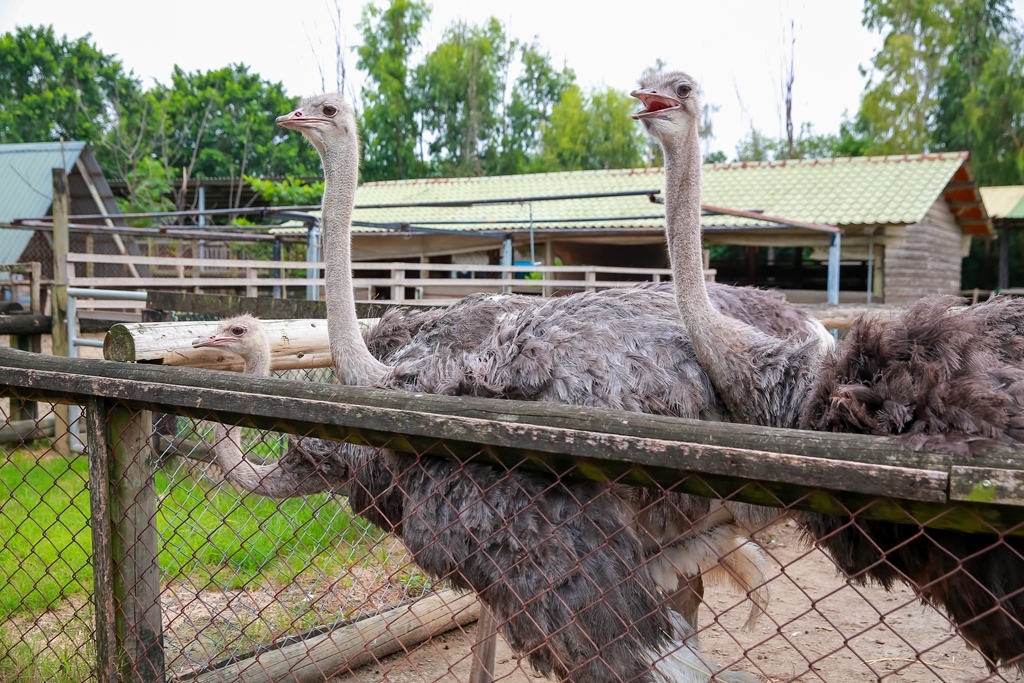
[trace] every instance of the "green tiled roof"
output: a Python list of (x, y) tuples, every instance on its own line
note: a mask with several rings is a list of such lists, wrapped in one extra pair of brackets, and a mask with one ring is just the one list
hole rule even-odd
[[(605, 228), (660, 230), (664, 224), (663, 205), (653, 203), (644, 195), (464, 206), (366, 208), (374, 205), (453, 202), (574, 195), (663, 191), (664, 175), (661, 167), (471, 178), (432, 179), (365, 183), (357, 191), (355, 221), (358, 226), (409, 224), (414, 228), (475, 231), (502, 231), (524, 229), (530, 226), (531, 209), (534, 229), (570, 230)], [(909, 156), (869, 157), (709, 165), (704, 167), (703, 203), (805, 222), (835, 225), (914, 223), (920, 221), (967, 160), (966, 152)], [(704, 217), (705, 228), (754, 226), (765, 222), (747, 218), (716, 215)]]
[(996, 186), (984, 187), (980, 189), (988, 214), (993, 218), (1024, 218), (1024, 185), (1015, 185), (1011, 186)]

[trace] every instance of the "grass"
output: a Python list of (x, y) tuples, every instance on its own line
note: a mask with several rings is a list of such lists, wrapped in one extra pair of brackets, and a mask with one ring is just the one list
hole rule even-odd
[[(9, 453), (0, 450), (0, 588), (0, 683), (17, 680), (55, 682), (85, 680), (91, 676), (80, 668), (90, 661), (72, 641), (89, 643), (92, 634), (76, 635), (57, 630), (57, 636), (41, 639), (31, 635), (41, 628), (36, 615), (62, 607), (45, 615), (46, 620), (61, 613), (70, 602), (89, 605), (92, 590), (91, 533), (89, 526), (88, 462), (86, 457), (64, 458), (22, 449)], [(366, 538), (374, 536), (362, 520), (352, 520), (327, 494), (279, 502), (221, 487), (214, 489), (187, 476), (173, 478), (158, 470), (155, 482), (158, 500), (156, 521), (160, 540), (159, 563), (163, 580), (186, 580), (200, 587), (210, 582), (223, 589), (239, 588), (257, 578), (281, 588), (298, 581), (309, 584), (342, 574), (345, 567), (369, 554)], [(316, 615), (302, 615), (301, 624)]]

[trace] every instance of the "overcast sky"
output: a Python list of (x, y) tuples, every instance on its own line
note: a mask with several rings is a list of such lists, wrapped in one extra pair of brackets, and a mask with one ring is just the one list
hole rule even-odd
[[(836, 132), (845, 112), (855, 113), (866, 81), (858, 67), (869, 67), (872, 54), (881, 46), (880, 38), (861, 27), (862, 0), (724, 0), (720, 2), (681, 0), (645, 0), (641, 2), (578, 3), (554, 0), (434, 0), (432, 16), (422, 35), (424, 50), (436, 45), (444, 29), (458, 18), (477, 24), (494, 15), (503, 22), (510, 35), (527, 41), (535, 38), (555, 59), (575, 70), (579, 84), (631, 90), (641, 72), (660, 58), (671, 68), (687, 71), (702, 83), (706, 101), (721, 107), (714, 118), (716, 141), (712, 146), (733, 157), (737, 141), (753, 126), (771, 136), (781, 135), (784, 121), (781, 111), (783, 56), (790, 51), (789, 39), (795, 35), (794, 120), (812, 123), (817, 133)], [(174, 63), (187, 71), (210, 70), (240, 61), (267, 80), (283, 82), (287, 93), (296, 97), (322, 90), (321, 65), (329, 88), (335, 87), (335, 5), (333, 0), (307, 0), (228, 2), (188, 0), (148, 2), (137, 0), (0, 0), (0, 32), (24, 25), (47, 24), (74, 39), (88, 33), (103, 52), (115, 54), (145, 82), (168, 82)], [(360, 41), (355, 26), (364, 3), (339, 0), (341, 15), (339, 30), (346, 54), (350, 87), (360, 85), (352, 47)], [(1024, 0), (1013, 0), (1018, 18), (1024, 15)]]

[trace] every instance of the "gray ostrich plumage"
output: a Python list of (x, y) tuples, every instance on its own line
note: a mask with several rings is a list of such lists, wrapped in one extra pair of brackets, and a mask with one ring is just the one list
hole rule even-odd
[[(430, 573), (476, 590), (504, 625), (506, 640), (540, 670), (566, 679), (611, 680), (665, 676), (704, 679), (697, 654), (677, 642), (691, 633), (689, 626), (663, 607), (664, 591), (679, 589), (678, 568), (683, 554), (697, 572), (703, 563), (724, 564), (758, 598), (762, 582), (760, 552), (743, 537), (743, 521), (761, 520), (765, 514), (742, 505), (721, 505), (675, 493), (659, 497), (598, 483), (563, 483), (546, 476), (388, 453), (368, 455), (344, 446), (339, 459), (325, 458), (314, 443), (279, 464), (283, 468), (348, 467), (353, 506), (374, 521), (399, 532), (419, 564)], [(565, 402), (714, 417), (722, 412), (693, 358), (666, 292), (644, 288), (540, 302), (533, 298), (480, 296), (467, 299), (430, 318), (418, 318), (407, 342), (394, 328), (381, 333), (384, 343), (364, 342), (356, 324), (351, 285), (349, 227), (355, 188), (357, 141), (350, 108), (336, 95), (308, 99), (278, 123), (301, 130), (320, 152), (325, 168), (324, 213), (329, 324), (333, 362), (342, 381), (397, 389)], [(760, 305), (778, 308), (779, 297), (763, 292)], [(525, 558), (497, 552), (499, 548), (518, 548)], [(376, 360), (367, 348), (376, 346), (389, 363)], [(816, 327), (803, 320), (805, 334), (816, 335)], [(367, 474), (351, 471), (357, 460)], [(403, 347), (393, 351), (393, 340), (402, 338)], [(677, 554), (651, 552), (670, 547)], [(386, 315), (380, 328), (390, 329)]]
[[(867, 318), (857, 321), (837, 351), (825, 353), (799, 340), (774, 338), (719, 314), (710, 303), (700, 280), (700, 211), (701, 163), (697, 129), (700, 112), (696, 83), (686, 74), (676, 72), (644, 78), (634, 94), (645, 107), (636, 116), (664, 147), (666, 167), (666, 209), (669, 239), (679, 247), (671, 250), (677, 302), (700, 362), (736, 418), (754, 424), (890, 436), (912, 447), (945, 451), (966, 458), (970, 453), (994, 444), (1022, 447), (1024, 440), (1024, 300), (999, 298), (958, 310), (963, 301), (954, 297), (931, 297), (918, 302), (888, 324)], [(860, 582), (877, 581), (888, 589), (897, 582), (907, 583), (923, 600), (943, 609), (968, 643), (980, 651), (993, 671), (1002, 666), (1024, 670), (1024, 542), (1018, 537), (963, 533), (876, 521), (807, 513), (800, 518), (808, 537), (821, 545), (847, 575)]]

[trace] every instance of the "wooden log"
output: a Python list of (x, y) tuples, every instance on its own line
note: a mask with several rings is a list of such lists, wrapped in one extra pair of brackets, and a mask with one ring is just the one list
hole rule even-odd
[(13, 420), (0, 427), (0, 443), (7, 444), (20, 443), (36, 439), (54, 437), (55, 416), (51, 415), (38, 420), (31, 419), (25, 420)]
[[(389, 447), (398, 450), (534, 470), (572, 478), (611, 479), (642, 486), (665, 487), (706, 496), (843, 515), (854, 509), (863, 517), (972, 532), (1024, 534), (1024, 508), (996, 500), (989, 504), (964, 503), (951, 506), (946, 495), (950, 466), (964, 461), (953, 454), (915, 452), (896, 439), (724, 424), (564, 405), (431, 395), (239, 375), (234, 373), (40, 356), (0, 348), (0, 382), (16, 395), (53, 401), (83, 401), (88, 395), (115, 398), (127, 405), (260, 428)], [(1024, 471), (1024, 454), (1020, 449), (998, 448), (972, 455), (972, 464)]]
[[(215, 347), (192, 348), (192, 340), (215, 333), (220, 325), (219, 320), (163, 323), (127, 323), (113, 325), (104, 340), (104, 359), (122, 362), (147, 363), (236, 371), (241, 371), (244, 365), (240, 356), (224, 349)], [(268, 320), (263, 323), (270, 340), (272, 370), (330, 367), (331, 363), (330, 349), (326, 321), (321, 319), (299, 320)]]
[(165, 681), (165, 670), (160, 593), (156, 515), (155, 471), (149, 441), (153, 421), (149, 410), (135, 410), (119, 404), (108, 409), (105, 434), (110, 454), (111, 495), (110, 499), (111, 539), (111, 556), (115, 618), (115, 638), (119, 664), (119, 680), (131, 683), (154, 683)]
[(472, 595), (443, 589), (436, 594), (384, 613), (361, 620), (304, 642), (260, 653), (250, 659), (210, 671), (189, 679), (201, 683), (209, 683), (244, 680), (248, 683), (275, 683), (281, 681), (300, 683), (322, 682), (400, 651), (406, 651), (430, 638), (476, 620), (479, 614), (479, 604)]
[(48, 334), (52, 332), (52, 318), (48, 315), (36, 315), (29, 313), (20, 314), (0, 315), (0, 334), (17, 335)]

